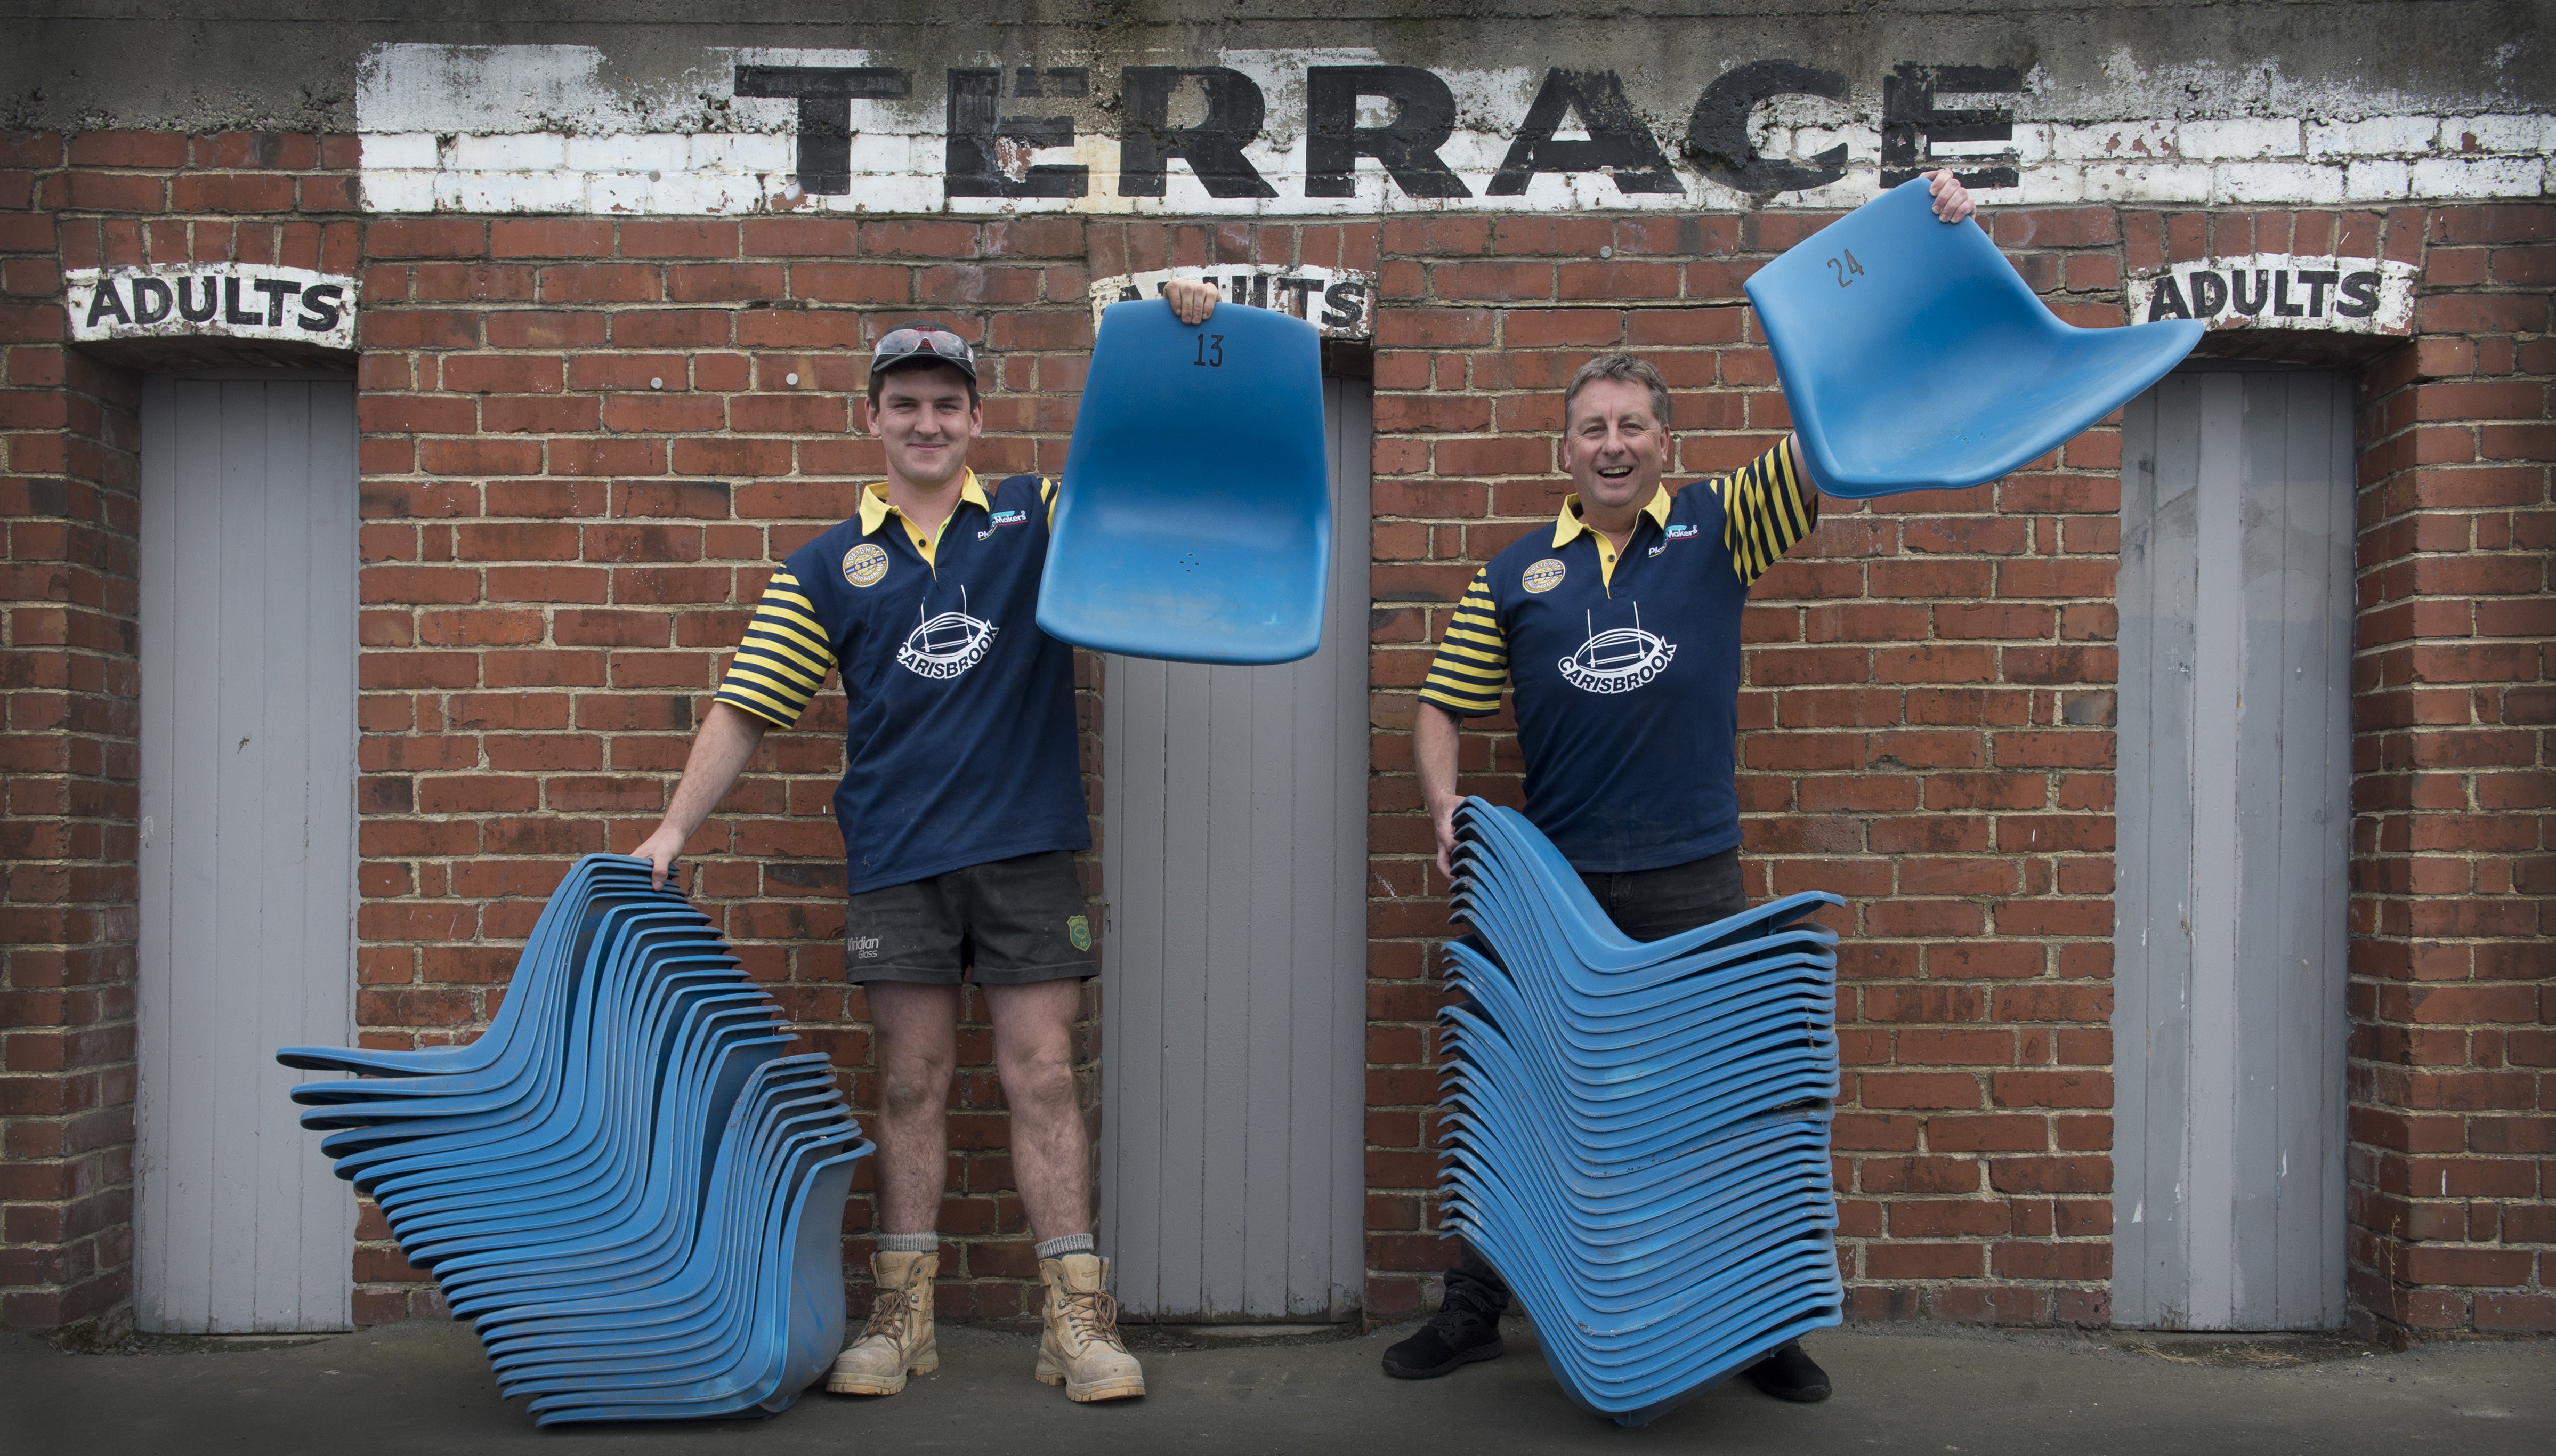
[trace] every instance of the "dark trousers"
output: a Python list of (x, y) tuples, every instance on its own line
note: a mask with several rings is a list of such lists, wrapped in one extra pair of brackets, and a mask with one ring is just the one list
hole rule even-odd
[[(1645, 942), (1663, 939), (1737, 913), (1747, 908), (1736, 848), (1704, 859), (1662, 868), (1614, 873), (1581, 873), (1581, 879), (1616, 926), (1630, 939)], [(1445, 1303), (1466, 1306), (1492, 1318), (1507, 1309), (1512, 1297), (1506, 1283), (1487, 1260), (1460, 1239), (1458, 1261), (1445, 1273)]]

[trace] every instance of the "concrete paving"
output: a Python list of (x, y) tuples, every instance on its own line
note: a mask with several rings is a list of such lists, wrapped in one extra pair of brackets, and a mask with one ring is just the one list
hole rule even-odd
[(237, 1453), (359, 1456), (523, 1450), (589, 1453), (958, 1451), (973, 1456), (1126, 1456), (1130, 1453), (1598, 1452), (1826, 1453), (2182, 1453), (2532, 1452), (2556, 1450), (2556, 1342), (2437, 1345), (2398, 1355), (2317, 1338), (2260, 1341), (1872, 1326), (1815, 1336), (1809, 1346), (1837, 1377), (1840, 1393), (1823, 1406), (1783, 1405), (1736, 1382), (1708, 1392), (1644, 1430), (1621, 1429), (1581, 1412), (1561, 1396), (1523, 1322), (1511, 1320), (1510, 1356), (1427, 1384), (1387, 1381), (1376, 1368), (1381, 1349), (1402, 1332), (1257, 1343), (1141, 1335), (1152, 1392), (1145, 1400), (1078, 1407), (1030, 1379), (1034, 1340), (1006, 1329), (943, 1327), (941, 1372), (884, 1400), (812, 1395), (770, 1420), (536, 1431), (518, 1405), (499, 1401), (473, 1338), (458, 1325), (402, 1325), (291, 1346), (234, 1347), (207, 1341), (140, 1341), (125, 1353), (67, 1354), (26, 1337), (0, 1337), (0, 1452)]

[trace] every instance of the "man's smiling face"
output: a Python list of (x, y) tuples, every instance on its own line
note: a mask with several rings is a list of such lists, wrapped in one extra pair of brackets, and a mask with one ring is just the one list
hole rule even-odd
[(1646, 504), (1657, 489), (1666, 464), (1668, 436), (1654, 416), (1649, 388), (1636, 380), (1599, 378), (1586, 383), (1573, 403), (1564, 443), (1565, 463), (1586, 508), (1593, 505), (1609, 512)]
[(891, 472), (911, 485), (928, 489), (946, 484), (965, 469), (969, 444), (981, 428), (981, 409), (969, 400), (965, 377), (957, 369), (946, 365), (907, 366), (887, 374), (871, 414), (870, 429), (884, 444)]

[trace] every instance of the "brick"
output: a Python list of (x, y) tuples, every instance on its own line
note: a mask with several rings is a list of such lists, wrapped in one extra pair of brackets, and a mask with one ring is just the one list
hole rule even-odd
[(1867, 1246), (1865, 1253), (1865, 1275), (1877, 1279), (1900, 1278), (1914, 1279), (1977, 1278), (1983, 1271), (1983, 1248), (1969, 1244), (1924, 1244), (1892, 1242)]
[(731, 312), (721, 309), (690, 309), (682, 310), (637, 310), (617, 312), (611, 316), (611, 338), (616, 345), (631, 348), (668, 348), (687, 349), (721, 346), (729, 342), (736, 322)]
[(788, 440), (765, 440), (724, 437), (705, 440), (678, 440), (672, 443), (671, 465), (676, 474), (732, 475), (784, 475), (793, 468), (793, 446)]
[(365, 230), (364, 247), (368, 258), (467, 258), (485, 255), (489, 226), (483, 222), (453, 218), (395, 218), (371, 222)]
[(186, 165), (190, 154), (190, 141), (185, 135), (173, 132), (105, 130), (71, 133), (66, 158), (73, 167), (111, 168), (174, 169)]
[(740, 231), (736, 222), (712, 220), (624, 220), (619, 225), (619, 246), (621, 255), (628, 258), (724, 258), (738, 255)]
[(69, 175), (69, 201), (71, 206), (86, 211), (117, 212), (160, 212), (166, 207), (167, 183), (155, 176), (75, 172)]
[(1385, 223), (1379, 246), (1385, 255), (1417, 255), (1440, 256), (1481, 253), (1489, 246), (1491, 225), (1488, 219), (1451, 215), (1396, 218)]
[[(524, 301), (533, 298), (535, 274), (528, 266), (421, 262), (409, 271), (413, 280), (408, 296), (420, 301), (450, 301), (467, 300)], [(381, 297), (381, 291), (367, 284), (367, 299)]]
[(1682, 290), (1682, 269), (1677, 264), (1630, 261), (1564, 263), (1558, 270), (1556, 296), (1567, 300), (1613, 301), (1678, 298)]
[(171, 209), (184, 212), (235, 213), (292, 212), (297, 204), (295, 181), (291, 176), (252, 174), (194, 173), (178, 176), (171, 185), (169, 199)]
[(603, 219), (540, 218), (532, 219), (500, 219), (490, 224), (488, 251), (494, 257), (588, 259), (610, 257), (613, 250), (613, 222)]
[(1981, 1105), (1980, 1079), (1974, 1075), (1943, 1073), (1863, 1073), (1855, 1079), (1856, 1097), (1865, 1108), (1925, 1109), (1976, 1109)]
[(663, 296), (663, 268), (639, 264), (551, 264), (540, 269), (540, 297), (545, 304), (658, 302)]
[(859, 224), (859, 251), (872, 256), (897, 256), (936, 259), (978, 256), (981, 238), (976, 224), (954, 221), (911, 221), (865, 220)]
[(1472, 300), (1526, 300), (1555, 298), (1555, 277), (1552, 265), (1505, 262), (1438, 264), (1431, 274), (1431, 293), (1434, 298), (1460, 301)]
[(463, 354), (447, 357), (442, 364), (442, 381), (446, 389), (464, 393), (497, 394), (559, 393), (565, 380), (565, 358), (555, 355), (509, 353), (505, 354)]

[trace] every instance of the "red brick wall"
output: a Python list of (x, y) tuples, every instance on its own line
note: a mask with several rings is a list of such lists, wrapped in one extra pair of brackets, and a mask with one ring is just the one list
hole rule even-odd
[(2352, 1283), (2356, 1309), (2400, 1340), (2443, 1331), (2556, 1331), (2556, 940), (2555, 763), (2547, 743), (2556, 716), (2555, 501), (2549, 491), (2556, 437), (2548, 390), (2556, 369), (2548, 291), (2556, 279), (2556, 206), (2493, 206), (2390, 216), (2388, 250), (2425, 266), (2419, 341), (2377, 362), (2364, 379), (2360, 593), (2363, 615), (2356, 665)]
[[(98, 1319), (123, 1302), (131, 1252), (134, 1062), (134, 820), (138, 807), (136, 610), (137, 426), (131, 377), (59, 347), (10, 349), (10, 380), (42, 381), (49, 367), (63, 376), (60, 390), (1, 394), (0, 413), (58, 406), (64, 428), (54, 440), (18, 433), (9, 440), (9, 475), (0, 485), (9, 521), (5, 570), (44, 596), (10, 607), (4, 645), (7, 735), (0, 762), (9, 780), (0, 843), (8, 867), (1, 1027), (10, 1027), (0, 1061), (0, 1114), (13, 1115), (0, 1150), (0, 1319), (41, 1327)], [(47, 445), (59, 450), (58, 477), (41, 474)]]
[[(1087, 277), (1168, 264), (1279, 259), (1378, 270), (1385, 295), (1376, 360), (1368, 1312), (1411, 1311), (1446, 1253), (1434, 1236), (1430, 950), (1444, 923), (1406, 749), (1411, 693), (1448, 608), (1478, 562), (1555, 509), (1557, 384), (1590, 351), (1621, 344), (1654, 356), (1677, 386), (1683, 469), (1724, 468), (1778, 439), (1787, 422), (1737, 284), (1819, 218), (1464, 218), (1286, 226), (774, 217), (679, 221), (352, 217), (342, 140), (126, 135), (9, 139), (0, 155), (0, 421), (12, 579), (6, 724), (10, 1034), (0, 1078), (0, 1311), (16, 1325), (54, 1324), (121, 1302), (130, 1112), (131, 524), (129, 378), (61, 348), (58, 266), (229, 255), (363, 272), (362, 1025), (373, 1043), (464, 1037), (487, 1017), (539, 900), (575, 853), (631, 847), (654, 822), (745, 609), (776, 559), (839, 516), (876, 455), (849, 427), (859, 343), (885, 322), (936, 314), (994, 351), (985, 469), (1058, 468), (1088, 342)], [(1752, 893), (1822, 886), (1849, 894), (1841, 1014), (1850, 1074), (1837, 1129), (1847, 1263), (1861, 1315), (2040, 1321), (2108, 1318), (2111, 720), (2116, 435), (2104, 427), (1987, 491), (1844, 507), (1759, 588), (1749, 617), (1741, 762)], [(2543, 954), (2532, 912), (2545, 887), (2547, 437), (2546, 209), (2220, 214), (1993, 207), (1998, 237), (2045, 296), (2083, 322), (2117, 322), (2120, 272), (2208, 252), (2376, 246), (2427, 265), (2426, 337), (2367, 370), (2355, 1014), (2356, 1297), (2369, 1319), (2418, 1331), (2546, 1324)], [(781, 735), (695, 846), (701, 897), (870, 1108), (863, 1006), (838, 981), (839, 852), (827, 807), (838, 759), (839, 699)], [(981, 1024), (962, 1045), (944, 1307), (957, 1316), (1018, 1310), (1030, 1266)], [(435, 1313), (436, 1301), (367, 1219), (358, 1263), (360, 1319)], [(1516, 753), (1500, 720), (1466, 743), (1470, 785), (1514, 799)]]
[(124, 1300), (130, 1257), (135, 766), (135, 431), (127, 381), (62, 347), (61, 250), (49, 201), (59, 206), (63, 138), (11, 136), (0, 147), (0, 516), (5, 516), (7, 596), (0, 637), (0, 859), (8, 861), (0, 911), (0, 1323), (41, 1329), (109, 1317)]

